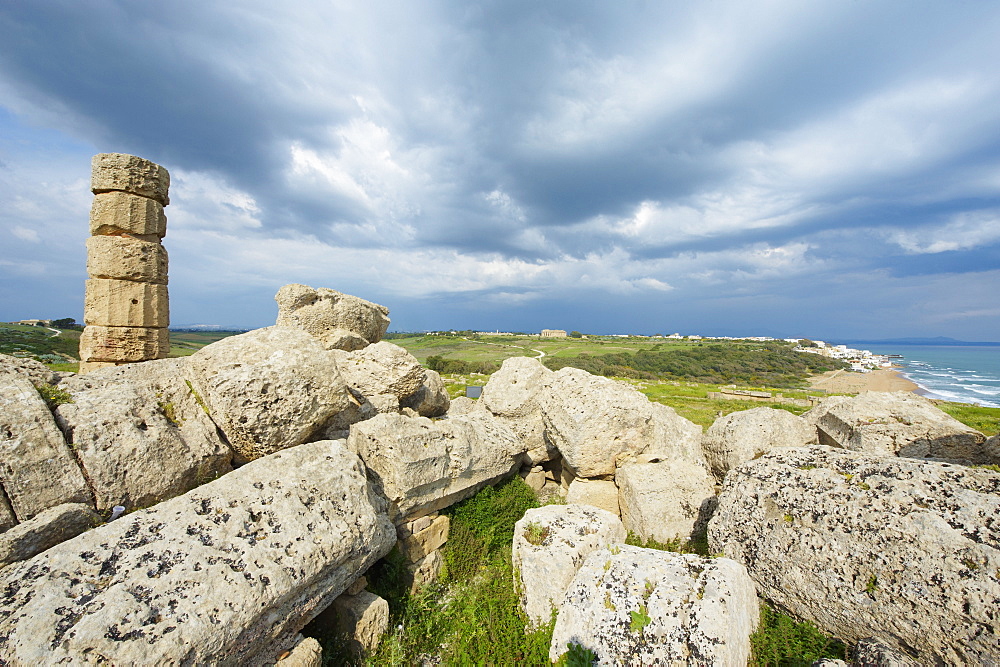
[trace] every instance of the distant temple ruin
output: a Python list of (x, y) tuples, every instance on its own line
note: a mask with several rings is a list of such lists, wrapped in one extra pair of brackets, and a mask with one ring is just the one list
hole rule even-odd
[(95, 196), (90, 216), (90, 237), (87, 241), (88, 258), (84, 310), (84, 329), (80, 342), (81, 374), (98, 368), (167, 357), (169, 349), (169, 313), (167, 283), (167, 252), (160, 243), (166, 232), (164, 208), (169, 202), (169, 174), (163, 167), (136, 156), (120, 154), (97, 154), (92, 161), (91, 189)]

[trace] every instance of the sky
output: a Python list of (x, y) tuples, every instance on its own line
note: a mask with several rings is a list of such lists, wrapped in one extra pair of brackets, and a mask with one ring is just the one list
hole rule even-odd
[(829, 340), (921, 336), (1000, 341), (1000, 4), (976, 0), (951, 2), (810, 0), (598, 1), (257, 1), (2, 0), (0, 6), (0, 320), (83, 317), (90, 160), (97, 153), (131, 153), (163, 165), (172, 175), (167, 233), (172, 327), (207, 323), (249, 329), (275, 323), (275, 292), (288, 282), (330, 288), (386, 305), (395, 331), (458, 329), (526, 331), (554, 328), (593, 333), (764, 335)]

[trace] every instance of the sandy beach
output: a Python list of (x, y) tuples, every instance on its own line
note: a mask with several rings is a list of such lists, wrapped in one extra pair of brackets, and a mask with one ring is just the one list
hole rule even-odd
[(909, 391), (920, 393), (919, 386), (904, 377), (896, 370), (888, 369), (862, 373), (839, 370), (829, 372), (809, 378), (810, 388), (826, 390), (831, 393), (856, 393), (866, 391)]

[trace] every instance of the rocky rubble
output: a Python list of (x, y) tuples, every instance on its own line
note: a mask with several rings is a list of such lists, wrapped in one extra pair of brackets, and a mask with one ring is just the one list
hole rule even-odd
[[(825, 632), (859, 645), (856, 664), (923, 662), (995, 662), (1000, 652), (996, 634), (1000, 473), (923, 459), (996, 462), (1000, 442), (953, 422), (923, 398), (886, 395), (829, 398), (803, 418), (764, 407), (718, 419), (707, 433), (629, 385), (568, 368), (552, 373), (536, 359), (508, 359), (485, 387), (481, 400), (449, 400), (442, 379), (397, 345), (380, 341), (388, 324), (387, 309), (341, 293), (292, 284), (279, 292), (279, 324), (209, 345), (191, 357), (103, 368), (75, 377), (59, 377), (37, 364), (0, 356), (0, 658), (16, 665), (64, 661), (272, 663), (279, 657), (316, 665), (317, 644), (296, 634), (324, 609), (331, 628), (344, 619), (358, 646), (373, 646), (387, 623), (386, 602), (363, 590), (365, 569), (397, 543), (413, 591), (437, 576), (449, 523), (438, 511), (518, 472), (539, 493), (563, 495), (574, 504), (533, 509), (516, 525), (512, 556), (525, 610), (535, 624), (559, 609), (551, 656), (575, 642), (596, 651), (604, 664), (661, 660), (706, 664), (744, 664), (758, 609), (754, 590)], [(728, 558), (707, 559), (622, 546), (628, 532), (665, 542), (702, 533), (714, 511), (708, 537)], [(34, 387), (55, 382), (70, 400), (50, 410)], [(98, 527), (119, 504), (130, 513)], [(111, 190), (94, 201), (110, 207), (118, 197)]]
[(103, 661), (118, 664), (218, 663), (253, 664), (263, 656), (276, 655), (309, 620), (341, 594), (357, 576), (392, 547), (396, 537), (382, 500), (369, 485), (361, 462), (338, 441), (319, 441), (272, 454), (186, 494), (95, 529), (0, 572), (0, 653), (13, 662), (24, 664)]

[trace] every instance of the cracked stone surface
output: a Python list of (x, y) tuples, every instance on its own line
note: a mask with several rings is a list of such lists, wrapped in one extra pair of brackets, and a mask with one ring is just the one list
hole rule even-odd
[(395, 531), (386, 514), (384, 500), (373, 493), (361, 462), (338, 441), (321, 441), (289, 449), (251, 463), (219, 479), (147, 510), (140, 510), (0, 571), (0, 655), (13, 664), (87, 663), (105, 661), (112, 664), (252, 664), (290, 644), (298, 631), (396, 543)]
[(527, 510), (524, 515), (515, 525), (512, 549), (512, 562), (521, 593), (521, 606), (534, 624), (542, 624), (549, 621), (553, 609), (557, 608), (567, 587), (588, 555), (594, 551), (603, 547), (624, 542), (627, 536), (624, 526), (618, 517), (605, 510), (583, 505), (552, 505)]
[(776, 450), (729, 472), (709, 529), (710, 548), (746, 565), (762, 595), (823, 631), (852, 644), (871, 636), (893, 649), (927, 663), (960, 664), (989, 664), (1000, 656), (1000, 502), (1000, 472), (952, 464), (873, 455), (820, 446)]
[(670, 664), (745, 666), (750, 655), (750, 636), (759, 623), (759, 607), (754, 585), (743, 566), (727, 558), (709, 558), (622, 545), (594, 551), (584, 562), (565, 593), (554, 630), (549, 655), (553, 661), (566, 652), (568, 643), (576, 643), (595, 652), (601, 665), (637, 665)]

